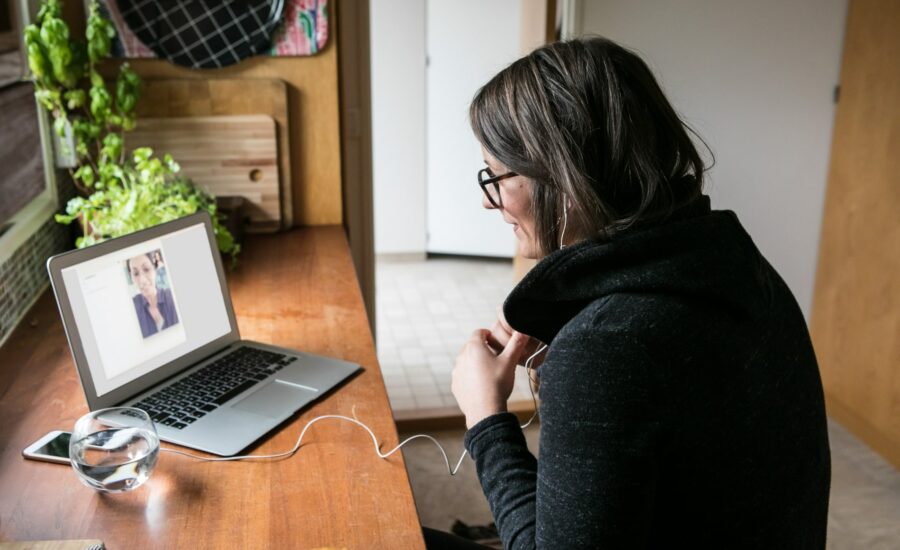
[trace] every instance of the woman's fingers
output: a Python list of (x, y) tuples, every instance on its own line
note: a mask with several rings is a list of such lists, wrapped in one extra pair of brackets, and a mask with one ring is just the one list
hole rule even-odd
[(501, 353), (505, 346), (505, 343), (501, 341), (495, 336), (493, 332), (489, 332), (486, 337), (486, 341), (488, 345), (495, 354)]
[(498, 344), (495, 349), (499, 354), (499, 351), (506, 347), (511, 335), (511, 331), (506, 331), (502, 326), (498, 320), (492, 327), (490, 332), (491, 338), (489, 342)]
[(498, 353), (490, 345), (491, 331), (487, 329), (480, 329), (473, 332), (457, 358), (452, 375), (451, 390), (466, 418), (466, 426), (470, 427), (487, 416), (506, 410), (506, 404), (514, 384), (515, 358), (521, 351), (523, 335), (511, 335), (505, 348)]
[(507, 344), (500, 355), (501, 358), (513, 364), (514, 365), (518, 363), (520, 358), (530, 343), (531, 338), (525, 334), (514, 331)]
[(502, 305), (498, 309), (497, 314), (498, 322), (503, 329), (509, 334), (513, 334), (514, 330), (509, 324), (505, 318)]
[[(506, 337), (502, 341), (504, 350), (510, 338), (516, 331), (510, 326), (505, 317), (502, 306), (497, 308), (497, 319), (491, 333), (495, 335), (500, 334)], [(537, 339), (523, 335), (525, 338), (524, 347), (521, 348), (521, 354), (517, 360), (517, 364), (524, 365), (527, 359), (537, 350), (540, 343)]]

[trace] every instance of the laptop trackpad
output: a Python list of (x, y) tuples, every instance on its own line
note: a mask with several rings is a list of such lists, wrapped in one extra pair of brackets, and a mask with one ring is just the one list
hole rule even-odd
[(318, 397), (318, 393), (276, 380), (234, 404), (234, 408), (272, 418), (280, 418), (297, 410), (305, 404)]

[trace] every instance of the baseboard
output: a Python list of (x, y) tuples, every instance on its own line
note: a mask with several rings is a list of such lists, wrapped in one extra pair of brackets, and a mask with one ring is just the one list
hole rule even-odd
[(828, 416), (842, 425), (855, 436), (893, 465), (896, 469), (900, 470), (900, 443), (875, 427), (838, 399), (826, 392), (826, 409)]
[[(416, 432), (433, 430), (466, 429), (464, 416), (458, 407), (445, 407), (394, 411), (394, 417), (399, 433)], [(523, 424), (532, 417), (534, 410), (534, 403), (530, 400), (509, 402), (508, 410), (516, 415)], [(539, 418), (534, 421), (538, 422)]]
[(426, 260), (426, 254), (423, 250), (422, 252), (392, 253), (380, 253), (376, 254), (376, 264), (378, 261), (399, 262), (417, 262)]

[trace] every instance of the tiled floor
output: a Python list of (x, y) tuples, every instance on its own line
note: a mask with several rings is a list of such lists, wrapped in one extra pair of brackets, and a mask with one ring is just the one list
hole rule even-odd
[[(450, 390), (451, 373), (456, 356), (471, 333), (478, 328), (490, 328), (496, 320), (497, 310), (514, 284), (511, 261), (449, 258), (433, 258), (426, 260), (407, 260), (379, 257), (376, 263), (376, 295), (377, 351), (392, 407), (395, 411), (457, 407)], [(532, 401), (524, 368), (519, 370), (511, 401)]]

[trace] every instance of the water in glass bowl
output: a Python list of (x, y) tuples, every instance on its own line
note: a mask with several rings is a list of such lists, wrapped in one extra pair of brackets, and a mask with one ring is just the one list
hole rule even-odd
[(139, 486), (147, 480), (156, 463), (159, 452), (159, 440), (155, 433), (142, 428), (125, 427), (108, 429), (92, 433), (73, 443), (70, 448), (70, 456), (73, 467), (83, 482), (90, 487), (103, 492), (121, 492), (131, 490)]

